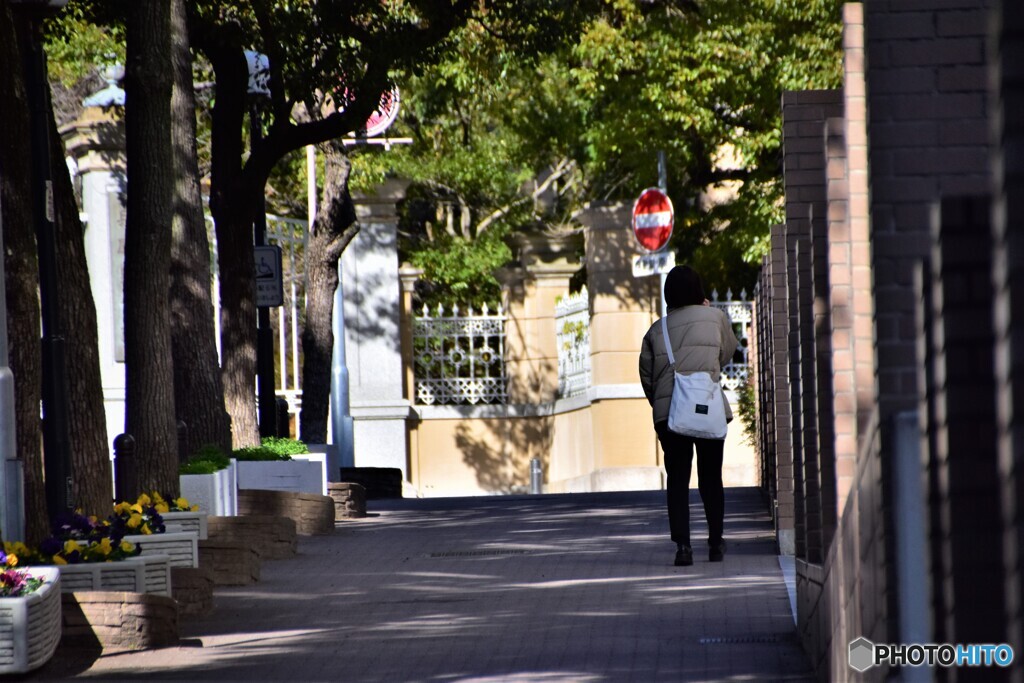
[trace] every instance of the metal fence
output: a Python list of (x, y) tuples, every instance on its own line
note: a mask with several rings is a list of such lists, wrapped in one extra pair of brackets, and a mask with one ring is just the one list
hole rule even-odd
[(724, 301), (718, 301), (719, 293), (714, 289), (711, 295), (711, 305), (724, 311), (728, 314), (732, 322), (739, 344), (732, 361), (723, 368), (721, 375), (721, 384), (724, 390), (736, 391), (746, 382), (750, 369), (748, 356), (749, 352), (749, 340), (752, 333), (752, 321), (753, 301), (747, 301), (748, 294), (745, 289), (741, 291), (739, 300), (733, 300), (733, 293), (731, 289), (727, 291)]
[(423, 307), (421, 315), (413, 318), (413, 348), (416, 403), (428, 405), (458, 405), (503, 404), (507, 402), (507, 376), (505, 362), (505, 332), (506, 316), (500, 305), (493, 313), (486, 304), (480, 313), (475, 313), (471, 307), (466, 314), (461, 314), (456, 304), (447, 315), (440, 304), (432, 317), (427, 307)]

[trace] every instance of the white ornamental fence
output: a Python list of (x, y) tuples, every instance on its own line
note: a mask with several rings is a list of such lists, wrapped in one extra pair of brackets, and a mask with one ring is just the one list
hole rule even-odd
[(581, 291), (569, 295), (558, 300), (555, 309), (555, 316), (558, 356), (558, 397), (565, 398), (583, 394), (591, 385), (590, 323), (588, 291), (585, 286)]
[(736, 391), (746, 382), (749, 374), (749, 339), (752, 332), (752, 318), (753, 302), (746, 299), (748, 295), (745, 289), (741, 291), (739, 300), (733, 300), (733, 294), (731, 289), (727, 291), (725, 301), (718, 301), (718, 290), (713, 290), (711, 296), (711, 305), (724, 311), (728, 314), (732, 322), (739, 344), (732, 361), (725, 366), (721, 374), (721, 386), (728, 391)]
[(471, 307), (465, 315), (461, 315), (457, 304), (448, 315), (440, 304), (433, 316), (425, 305), (421, 315), (413, 319), (413, 345), (416, 403), (428, 405), (465, 405), (504, 404), (507, 400), (507, 378), (505, 360), (505, 330), (506, 316), (500, 305), (493, 313), (485, 303), (481, 312), (475, 314)]
[[(502, 309), (492, 314), (486, 306), (480, 314), (471, 311), (461, 316), (457, 305), (448, 313), (439, 305), (433, 316), (425, 306), (420, 316), (414, 319), (413, 340), (415, 368), (416, 403), (428, 405), (446, 405), (504, 404), (507, 400), (507, 377), (504, 346), (506, 317)], [(590, 322), (588, 293), (585, 289), (557, 300), (555, 311), (558, 359), (558, 398), (567, 398), (583, 394), (591, 387)], [(722, 302), (717, 291), (711, 293), (711, 305), (726, 312), (732, 321), (739, 344), (732, 360), (722, 370), (721, 383), (724, 390), (735, 392), (745, 383), (749, 374), (748, 356), (753, 307), (744, 289), (736, 301), (730, 289)]]

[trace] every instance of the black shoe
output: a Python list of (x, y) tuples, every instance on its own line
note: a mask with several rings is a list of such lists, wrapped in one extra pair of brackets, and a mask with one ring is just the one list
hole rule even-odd
[(724, 560), (725, 545), (724, 541), (709, 546), (709, 562), (720, 562)]
[(691, 566), (693, 563), (693, 554), (690, 546), (680, 544), (675, 557), (674, 566)]

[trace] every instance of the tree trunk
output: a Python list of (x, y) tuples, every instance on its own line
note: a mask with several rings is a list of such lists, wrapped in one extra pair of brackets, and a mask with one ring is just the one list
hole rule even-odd
[[(15, 380), (15, 424), (17, 452), (24, 469), (26, 532), (26, 541), (35, 544), (49, 534), (48, 514), (43, 474), (40, 412), (42, 365), (40, 341), (41, 324), (38, 291), (38, 266), (31, 200), (32, 194), (28, 162), (31, 158), (27, 95), (20, 68), (0, 68), (0, 98), (8, 104), (0, 108), (0, 222), (3, 238), (9, 353), (8, 363)], [(8, 3), (0, 3), (0, 64), (15, 65), (23, 63)]]
[(218, 245), (218, 260), (220, 272), (222, 371), (225, 405), (230, 416), (233, 448), (256, 446), (260, 443), (255, 400), (256, 356), (256, 312), (254, 286), (255, 279), (253, 255), (252, 224), (245, 218), (249, 213), (237, 198), (233, 198), (224, 205), (226, 215), (213, 214), (216, 222)]
[(174, 85), (171, 103), (175, 186), (173, 206), (170, 307), (176, 417), (186, 425), (185, 456), (205, 445), (216, 445), (228, 453), (231, 448), (230, 424), (224, 403), (224, 393), (217, 352), (211, 289), (211, 269), (210, 248), (202, 206), (197, 156), (195, 107), (191, 61), (184, 0), (171, 0), (171, 30)]
[(138, 486), (141, 491), (158, 491), (166, 495), (175, 495), (179, 488), (169, 308), (172, 198), (174, 177), (171, 147), (170, 105), (172, 90), (170, 50), (170, 0), (137, 0), (129, 5), (127, 29), (126, 90), (126, 141), (128, 182), (124, 285), (126, 370), (126, 431), (134, 437), (138, 463)]
[(217, 44), (203, 46), (216, 74), (217, 94), (212, 116), (210, 209), (214, 219), (217, 240), (220, 281), (221, 323), (221, 361), (225, 406), (230, 417), (233, 448), (256, 446), (260, 442), (256, 414), (255, 391), (256, 359), (256, 317), (252, 219), (258, 191), (263, 192), (263, 183), (253, 183), (254, 190), (246, 185), (242, 170), (243, 146), (242, 137), (248, 76), (247, 64), (241, 49)]
[(50, 115), (51, 166), (54, 188), (57, 240), (57, 271), (62, 295), (58, 300), (62, 328), (65, 332), (65, 360), (68, 397), (68, 428), (74, 484), (74, 505), (86, 514), (104, 518), (110, 514), (113, 497), (111, 463), (99, 357), (97, 317), (85, 250), (84, 233), (72, 184), (65, 160), (66, 156), (51, 108)]
[(355, 210), (348, 187), (350, 161), (333, 143), (321, 146), (326, 155), (324, 187), (321, 206), (310, 229), (306, 254), (306, 298), (305, 321), (302, 336), (303, 361), (302, 382), (303, 395), (300, 439), (307, 443), (327, 443), (327, 422), (332, 372), (332, 359), (334, 340), (332, 321), (334, 297), (338, 282), (338, 261), (345, 248), (358, 232)]

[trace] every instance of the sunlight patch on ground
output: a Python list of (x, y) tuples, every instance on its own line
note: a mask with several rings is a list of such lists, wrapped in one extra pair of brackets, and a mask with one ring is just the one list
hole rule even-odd
[(492, 623), (497, 615), (479, 616), (474, 616), (450, 614), (435, 614), (408, 618), (398, 621), (387, 622), (372, 626), (368, 626), (363, 629), (367, 632), (387, 634), (397, 634), (403, 637), (427, 637), (434, 638), (439, 636), (454, 635), (469, 629), (479, 631)]
[(642, 582), (670, 581), (677, 582), (679, 578), (678, 574), (639, 578), (634, 576), (584, 579), (577, 579), (557, 580), (527, 583), (519, 583), (509, 584), (508, 588), (515, 589), (558, 589), (574, 587), (620, 584), (624, 583), (633, 585)]
[(481, 677), (477, 676), (465, 677), (458, 675), (436, 677), (431, 680), (444, 681), (454, 681), (458, 683), (595, 683), (606, 679), (602, 676), (580, 672), (521, 672), (519, 673), (508, 673), (496, 676), (487, 676)]

